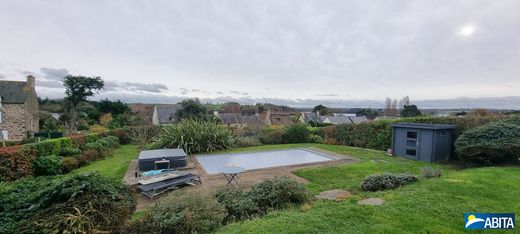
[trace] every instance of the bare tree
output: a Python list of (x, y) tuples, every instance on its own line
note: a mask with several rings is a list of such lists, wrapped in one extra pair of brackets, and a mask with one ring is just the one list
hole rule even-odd
[(147, 145), (151, 143), (158, 134), (160, 129), (156, 126), (147, 124), (143, 121), (141, 120), (137, 120), (139, 121), (135, 121), (134, 125), (130, 127), (129, 136), (133, 144), (137, 145), (137, 147), (141, 150), (143, 150)]
[(385, 105), (384, 114), (386, 116), (391, 116), (392, 112), (391, 107), (392, 99), (389, 97), (387, 97), (385, 101)]

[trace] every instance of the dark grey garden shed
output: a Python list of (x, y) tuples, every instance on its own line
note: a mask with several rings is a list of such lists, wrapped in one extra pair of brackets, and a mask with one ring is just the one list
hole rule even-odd
[(428, 162), (448, 161), (451, 155), (452, 136), (455, 125), (439, 124), (429, 124), (407, 123), (399, 123), (397, 124), (391, 124), (392, 130), (392, 154), (395, 156), (401, 156), (410, 159)]

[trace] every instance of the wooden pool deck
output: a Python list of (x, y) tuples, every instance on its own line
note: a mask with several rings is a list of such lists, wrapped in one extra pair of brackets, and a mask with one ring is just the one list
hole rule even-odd
[[(350, 156), (335, 153), (315, 148), (306, 148), (306, 149), (328, 155), (334, 157), (336, 160), (314, 163), (292, 165), (266, 168), (251, 170), (238, 174), (238, 181), (241, 189), (245, 190), (249, 189), (252, 185), (262, 181), (263, 180), (281, 176), (285, 176), (290, 177), (301, 183), (308, 183), (308, 181), (301, 177), (295, 175), (291, 172), (301, 169), (307, 168), (322, 167), (348, 163), (354, 163), (359, 161), (359, 160)], [(211, 193), (221, 188), (226, 187), (227, 181), (222, 174), (207, 174), (195, 158), (193, 154), (188, 157), (188, 163), (187, 167), (183, 169), (199, 175), (203, 184), (192, 186), (187, 186), (180, 189), (185, 190), (194, 190), (199, 191), (202, 193)], [(137, 205), (137, 210), (141, 210), (149, 206), (154, 205), (156, 200), (151, 200), (139, 193), (136, 188), (136, 195), (138, 200)], [(133, 160), (129, 167), (124, 181), (135, 179), (135, 172), (137, 169), (137, 160)]]

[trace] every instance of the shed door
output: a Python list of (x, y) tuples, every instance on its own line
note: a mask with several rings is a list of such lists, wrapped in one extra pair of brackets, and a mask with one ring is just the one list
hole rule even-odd
[(407, 130), (406, 133), (406, 149), (405, 151), (406, 157), (413, 159), (417, 159), (418, 149), (419, 144), (418, 143), (418, 131), (411, 130)]

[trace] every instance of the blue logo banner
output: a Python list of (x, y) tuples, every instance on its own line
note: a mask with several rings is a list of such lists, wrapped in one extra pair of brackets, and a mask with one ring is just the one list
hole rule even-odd
[(464, 218), (465, 225), (465, 229), (515, 229), (515, 213), (465, 213)]

